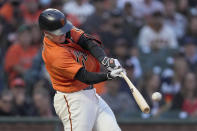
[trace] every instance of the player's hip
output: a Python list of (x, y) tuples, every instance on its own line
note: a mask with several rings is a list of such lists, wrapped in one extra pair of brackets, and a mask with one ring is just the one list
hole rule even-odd
[(82, 90), (88, 90), (93, 89), (93, 85), (89, 85), (79, 82), (77, 84), (67, 85), (60, 85), (62, 84), (59, 85), (53, 84), (54, 91), (55, 90), (59, 92), (67, 93), (71, 93), (78, 92)]
[(57, 103), (61, 104), (66, 102), (67, 100), (70, 104), (71, 103), (75, 101), (81, 102), (88, 101), (93, 101), (97, 102), (97, 98), (98, 99), (96, 94), (96, 90), (93, 88), (89, 87), (89, 88), (81, 90), (76, 92), (69, 93), (59, 92), (61, 91), (56, 91), (56, 93), (54, 97), (54, 104), (56, 103), (57, 105)]

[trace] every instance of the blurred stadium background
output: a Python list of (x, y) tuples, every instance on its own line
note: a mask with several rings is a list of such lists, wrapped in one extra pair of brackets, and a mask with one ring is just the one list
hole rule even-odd
[[(178, 130), (180, 131), (197, 130), (197, 45), (197, 0), (0, 0), (0, 99), (0, 130), (9, 131), (34, 131), (32, 130), (63, 131), (61, 123), (55, 114), (52, 104), (53, 96), (55, 92), (52, 87), (41, 57), (42, 41), (43, 35), (40, 31), (37, 24), (37, 19), (41, 11), (49, 7), (56, 8), (64, 12), (67, 18), (77, 27), (102, 40), (105, 49), (109, 56), (119, 59), (127, 71), (128, 76), (141, 92), (151, 107), (151, 113), (148, 115), (141, 113), (131, 95), (126, 83), (122, 80), (117, 80), (106, 82), (96, 85), (97, 91), (110, 106), (114, 112), (119, 123), (123, 131), (129, 131), (133, 130), (138, 131), (150, 131), (154, 130), (165, 131), (171, 131)], [(151, 101), (151, 94), (156, 91), (162, 92), (163, 98), (160, 102), (155, 102)]]

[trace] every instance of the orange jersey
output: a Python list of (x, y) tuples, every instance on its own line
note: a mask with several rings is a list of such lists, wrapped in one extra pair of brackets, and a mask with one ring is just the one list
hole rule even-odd
[(99, 72), (100, 70), (99, 62), (86, 50), (82, 49), (79, 45), (76, 44), (78, 41), (80, 37), (84, 32), (81, 30), (74, 28), (71, 31), (71, 36), (72, 40), (68, 39), (66, 39), (70, 42), (67, 44), (58, 44), (51, 41), (47, 38), (45, 36), (44, 40), (44, 44), (42, 54), (43, 59), (47, 70), (50, 75), (53, 87), (55, 90), (68, 93), (69, 92), (75, 92), (83, 89), (90, 86), (86, 84), (74, 79), (74, 78), (76, 74), (79, 70), (80, 68), (85, 67), (86, 70), (90, 72)]

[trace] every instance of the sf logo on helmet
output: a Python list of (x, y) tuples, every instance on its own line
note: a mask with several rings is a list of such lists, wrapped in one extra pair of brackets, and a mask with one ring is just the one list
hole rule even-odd
[(60, 21), (63, 26), (65, 25), (65, 21), (66, 20), (62, 19)]

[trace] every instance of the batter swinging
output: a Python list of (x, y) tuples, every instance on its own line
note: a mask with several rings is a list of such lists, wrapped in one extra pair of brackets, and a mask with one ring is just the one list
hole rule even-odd
[[(113, 113), (109, 106), (105, 103), (103, 99), (98, 95), (93, 87), (93, 84), (112, 79), (116, 77), (120, 77), (120, 73), (125, 71), (121, 66), (117, 59), (108, 58), (103, 50), (100, 46), (101, 42), (93, 37), (85, 33), (81, 30), (73, 26), (65, 17), (63, 13), (56, 9), (49, 8), (45, 10), (40, 14), (39, 19), (39, 24), (40, 28), (44, 33), (43, 47), (42, 56), (47, 70), (50, 75), (53, 87), (56, 91), (54, 98), (54, 104), (55, 110), (57, 114), (61, 120), (64, 126), (64, 131), (121, 131), (117, 123)], [(109, 71), (108, 73), (99, 73), (99, 62), (105, 66)]]

